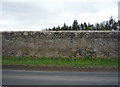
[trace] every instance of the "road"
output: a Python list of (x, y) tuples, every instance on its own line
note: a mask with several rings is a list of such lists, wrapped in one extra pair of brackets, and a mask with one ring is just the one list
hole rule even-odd
[(2, 77), (2, 81), (3, 85), (118, 85), (118, 73), (116, 72), (54, 72), (38, 71), (28, 71), (12, 70), (3, 70), (2, 73), (3, 73)]

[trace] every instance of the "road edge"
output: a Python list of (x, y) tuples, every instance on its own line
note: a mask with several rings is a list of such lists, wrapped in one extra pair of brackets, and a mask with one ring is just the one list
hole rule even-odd
[(104, 67), (105, 68), (101, 67), (103, 68), (97, 67), (98, 68), (94, 67), (96, 68), (92, 67), (67, 67), (53, 66), (35, 66), (21, 65), (2, 65), (2, 69), (4, 70), (8, 69), (6, 70), (23, 70), (38, 71), (62, 71), (65, 72), (63, 71), (67, 72), (66, 71), (70, 72), (68, 71), (73, 72), (118, 72), (118, 68), (114, 68)]

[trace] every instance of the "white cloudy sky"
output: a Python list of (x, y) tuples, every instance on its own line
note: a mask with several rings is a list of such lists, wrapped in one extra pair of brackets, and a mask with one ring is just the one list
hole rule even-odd
[(77, 19), (79, 23), (88, 22), (93, 23), (93, 24), (97, 22), (99, 23), (108, 20), (112, 15), (114, 19), (115, 18), (116, 22), (118, 19), (118, 1), (120, 0), (18, 0), (1, 0), (0, 3), (0, 31), (37, 31), (41, 30), (45, 28), (51, 28), (58, 25), (62, 26), (64, 22), (68, 25), (70, 25), (72, 24), (74, 19)]

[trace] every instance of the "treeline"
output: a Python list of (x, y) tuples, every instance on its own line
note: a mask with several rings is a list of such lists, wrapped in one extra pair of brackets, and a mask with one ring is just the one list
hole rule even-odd
[(116, 21), (112, 18), (114, 17), (109, 17), (111, 18), (107, 21), (105, 21), (101, 23), (97, 23), (94, 25), (89, 23), (83, 22), (85, 23), (81, 23), (79, 24), (77, 20), (74, 20), (72, 25), (70, 26), (68, 26), (64, 23), (62, 27), (59, 26), (47, 29), (44, 30), (49, 31), (56, 31), (69, 30), (117, 30), (118, 22), (114, 22)]

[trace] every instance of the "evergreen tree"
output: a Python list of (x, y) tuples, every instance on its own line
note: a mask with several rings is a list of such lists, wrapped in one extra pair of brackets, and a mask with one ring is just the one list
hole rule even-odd
[(101, 22), (100, 24), (100, 30), (105, 30), (104, 27), (104, 26)]
[(72, 30), (72, 27), (70, 26), (69, 25), (68, 30)]
[(81, 29), (84, 30), (84, 26), (81, 22)]
[(79, 29), (78, 25), (79, 27), (77, 20), (74, 20), (73, 24), (72, 25), (72, 29), (74, 30), (78, 30)]
[(81, 25), (80, 23), (79, 26), (79, 30), (82, 30)]
[(56, 30), (55, 26), (51, 29), (54, 31)]
[(91, 26), (92, 31), (93, 30), (95, 29), (95, 28), (93, 24)]
[(113, 17), (111, 16), (109, 20), (109, 26), (112, 27), (114, 23)]
[(84, 24), (84, 29), (87, 29), (87, 25), (85, 21)]
[(110, 28), (109, 23), (110, 22), (106, 21), (105, 28), (107, 30), (111, 29)]
[(62, 28), (60, 29), (63, 30), (68, 30), (68, 26), (64, 23)]
[(96, 23), (95, 28), (96, 30), (100, 30), (100, 26), (99, 23)]
[(57, 31), (61, 30), (60, 26), (59, 25), (56, 29)]
[(88, 22), (87, 30), (92, 30), (94, 26), (92, 23), (92, 25), (89, 23)]
[(106, 22), (105, 21), (101, 23), (100, 22), (100, 26), (101, 30), (106, 30)]
[(47, 30), (51, 31), (53, 29), (50, 28)]
[(116, 29), (116, 23), (112, 16), (111, 17), (109, 21), (109, 25), (110, 29)]

